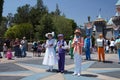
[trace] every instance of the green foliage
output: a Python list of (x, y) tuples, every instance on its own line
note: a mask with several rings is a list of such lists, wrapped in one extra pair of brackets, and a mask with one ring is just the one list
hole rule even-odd
[(50, 15), (48, 14), (47, 14), (43, 15), (43, 16), (39, 22), (41, 24), (36, 27), (36, 31), (40, 33), (39, 38), (45, 39), (45, 35), (46, 33), (54, 31), (53, 22), (53, 21)]
[(0, 27), (0, 37), (4, 37), (4, 34), (7, 29), (6, 25), (7, 19), (4, 17), (2, 17), (2, 21)]
[(5, 36), (6, 37), (13, 38), (13, 39), (17, 38), (21, 38), (25, 36), (28, 40), (30, 37), (30, 35), (33, 29), (32, 25), (28, 23), (21, 23), (23, 24), (15, 25), (12, 27), (11, 27), (6, 31)]
[(69, 38), (73, 33), (73, 28), (72, 27), (73, 23), (72, 25), (71, 20), (66, 19), (65, 17), (60, 16), (56, 16), (53, 18), (54, 24), (54, 25), (56, 32), (55, 30), (56, 34), (60, 34), (60, 33), (64, 34), (66, 39), (70, 39)]
[(52, 13), (49, 13), (47, 7), (43, 4), (43, 0), (37, 0), (36, 6), (32, 7), (31, 6), (27, 4), (23, 6), (19, 7), (18, 6), (17, 13), (14, 15), (13, 22), (10, 23), (16, 24), (18, 25), (13, 25), (15, 26), (9, 28), (5, 34), (5, 37), (16, 38), (16, 37), (21, 38), (24, 36), (25, 36), (29, 39), (37, 39), (35, 40), (41, 39), (45, 39), (45, 34), (49, 32), (53, 32), (53, 31), (57, 34), (61, 33), (64, 34), (66, 39), (70, 39), (69, 38), (73, 33), (75, 29), (77, 26), (75, 22), (74, 21), (74, 20), (69, 19), (65, 17), (65, 15), (64, 13), (61, 17), (61, 12), (59, 8), (58, 4), (56, 4), (56, 10), (51, 12)]
[(58, 4), (56, 4), (56, 8), (55, 13), (56, 16), (60, 16), (61, 11), (60, 10)]
[(30, 9), (30, 5), (27, 4), (21, 7), (18, 7), (17, 12), (14, 16), (14, 23), (20, 23), (18, 24), (23, 23), (28, 23), (29, 21), (29, 15)]
[(3, 8), (4, 0), (0, 0), (0, 25), (2, 20), (2, 16)]

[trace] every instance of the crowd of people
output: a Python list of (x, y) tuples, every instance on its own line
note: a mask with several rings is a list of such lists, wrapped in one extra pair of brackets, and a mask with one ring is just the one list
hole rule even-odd
[[(3, 42), (3, 47), (2, 46), (3, 56), (1, 55), (1, 58), (5, 57), (4, 58), (12, 59), (13, 56), (17, 57), (17, 58), (26, 57), (27, 54), (26, 51), (28, 46), (28, 43), (26, 39), (26, 37), (23, 37), (23, 39), (20, 40), (17, 38), (15, 40), (9, 40), (9, 39), (7, 39)], [(14, 51), (14, 55), (12, 53)], [(1, 54), (1, 53), (0, 54)]]
[[(95, 51), (96, 50), (97, 55), (98, 53), (98, 61), (101, 62), (101, 61), (104, 62), (106, 61), (105, 56), (105, 52), (106, 54), (109, 53), (113, 53), (117, 52), (119, 56), (119, 60), (120, 60), (120, 34), (116, 40), (113, 39), (113, 38), (110, 40), (104, 38), (103, 35), (104, 34), (99, 34), (99, 36), (95, 41), (94, 45), (93, 47), (92, 39), (90, 34), (86, 34), (86, 37), (84, 38), (80, 35), (82, 34), (80, 30), (81, 29), (76, 29), (74, 33), (75, 33), (73, 38), (73, 36), (69, 37), (72, 39), (69, 42), (69, 46), (67, 46), (67, 42), (64, 40), (64, 36), (63, 34), (59, 34), (58, 37), (58, 41), (56, 41), (53, 37), (55, 36), (51, 33), (47, 33), (46, 36), (49, 39), (46, 42), (45, 49), (46, 47), (45, 55), (43, 61), (43, 65), (47, 65), (48, 66), (48, 70), (46, 71), (51, 71), (53, 70), (53, 66), (57, 64), (58, 64), (58, 72), (64, 73), (65, 57), (66, 50), (69, 49), (69, 53), (71, 57), (71, 59), (74, 59), (74, 64), (75, 66), (73, 75), (77, 75), (80, 76), (81, 74), (81, 67), (83, 51), (83, 49), (86, 56), (86, 60), (91, 60), (91, 53)], [(117, 62), (119, 63), (120, 63), (120, 62)], [(94, 49), (95, 48), (97, 49)], [(59, 53), (56, 53), (57, 52)]]
[[(68, 45), (64, 38), (64, 35), (62, 34), (58, 34), (58, 39), (54, 39), (54, 33), (48, 33), (45, 35), (48, 39), (43, 43), (42, 42), (42, 45), (40, 41), (33, 41), (32, 46), (33, 56), (37, 56), (40, 57), (42, 52), (44, 51), (45, 53), (43, 60), (43, 65), (47, 65), (48, 67), (47, 71), (51, 72), (53, 71), (53, 67), (57, 64), (58, 64), (58, 72), (64, 73), (65, 59), (66, 52), (69, 48), (69, 52), (71, 59), (74, 59), (74, 62), (75, 66), (73, 75), (77, 75), (80, 76), (81, 74), (81, 67), (83, 50), (86, 56), (86, 60), (91, 60), (91, 53), (95, 51), (95, 49), (98, 54), (98, 61), (102, 61), (105, 62), (105, 53), (115, 53), (117, 52), (119, 56), (119, 61), (120, 59), (120, 33), (118, 37), (115, 41), (113, 37), (110, 41), (110, 39), (105, 39), (103, 36), (103, 34), (99, 34), (99, 36), (93, 43), (93, 41), (90, 34), (86, 34), (86, 37), (84, 38), (80, 35), (82, 34), (80, 29), (76, 29), (74, 33), (74, 37), (72, 36), (71, 35), (70, 40), (68, 44)], [(12, 51), (13, 49), (15, 53), (14, 56), (18, 58), (24, 57), (28, 56), (27, 55), (26, 51), (28, 46), (28, 40), (27, 42), (26, 37), (22, 37), (24, 38), (20, 40), (17, 37), (16, 39), (12, 41), (6, 40), (5, 41), (3, 45), (3, 57), (6, 57), (8, 59), (12, 59)]]

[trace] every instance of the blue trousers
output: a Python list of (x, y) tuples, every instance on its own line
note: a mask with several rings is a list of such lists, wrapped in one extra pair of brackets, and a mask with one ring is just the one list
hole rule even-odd
[(21, 51), (22, 53), (22, 57), (26, 57), (26, 47), (22, 47)]
[(91, 59), (90, 55), (91, 53), (90, 52), (90, 48), (87, 48), (86, 46), (85, 51), (86, 55), (86, 59), (89, 60)]
[(120, 60), (120, 49), (118, 49), (118, 50), (119, 62)]
[(58, 68), (60, 72), (64, 72), (65, 59), (65, 53), (59, 53), (59, 57), (58, 64)]

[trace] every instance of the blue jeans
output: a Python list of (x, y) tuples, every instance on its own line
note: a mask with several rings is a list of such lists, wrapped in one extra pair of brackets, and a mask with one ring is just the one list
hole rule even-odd
[(22, 55), (22, 57), (26, 57), (26, 47), (22, 47), (21, 49)]
[(120, 60), (120, 49), (118, 49), (118, 50), (119, 62)]
[(86, 55), (86, 59), (89, 60), (91, 59), (90, 54), (90, 48), (86, 47), (85, 50)]

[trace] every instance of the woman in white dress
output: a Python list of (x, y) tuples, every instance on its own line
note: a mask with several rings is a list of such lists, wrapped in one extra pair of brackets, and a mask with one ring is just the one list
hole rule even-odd
[(47, 33), (46, 36), (48, 39), (46, 42), (45, 48), (46, 47), (45, 55), (43, 61), (43, 65), (45, 65), (49, 66), (49, 69), (46, 71), (52, 71), (53, 70), (53, 66), (57, 64), (57, 60), (55, 51), (54, 47), (56, 46), (56, 41), (57, 40), (53, 39), (54, 34), (52, 33)]

